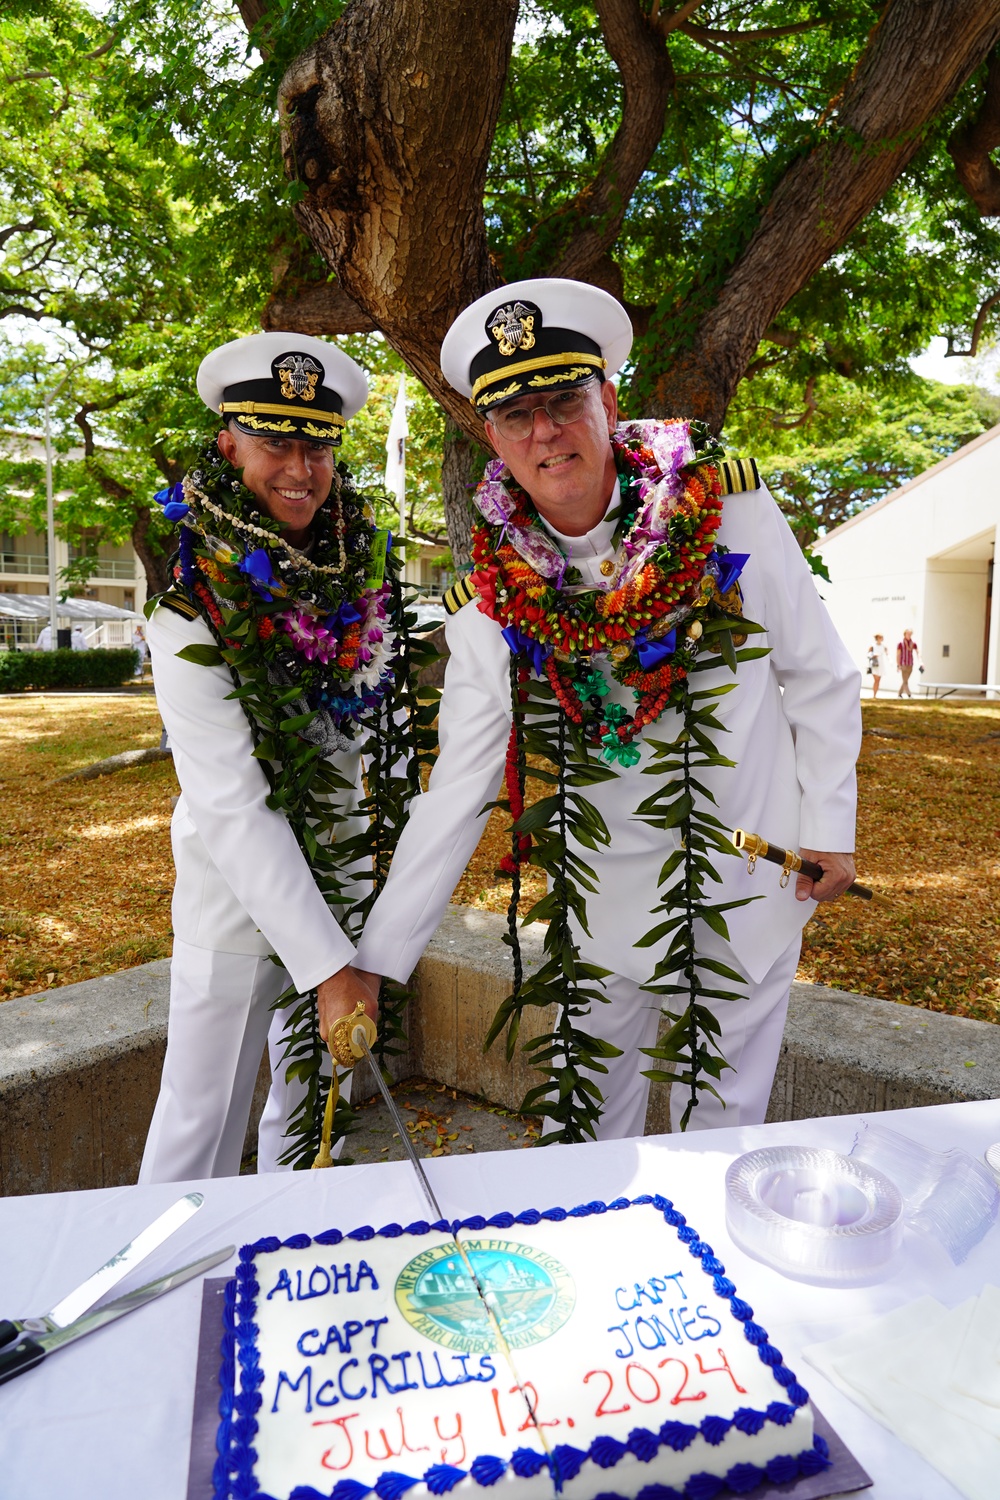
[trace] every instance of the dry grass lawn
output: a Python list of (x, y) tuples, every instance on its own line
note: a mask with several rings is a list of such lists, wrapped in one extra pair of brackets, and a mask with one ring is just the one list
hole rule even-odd
[(108, 973), (170, 954), (170, 899), (173, 876), (169, 837), (170, 797), (178, 791), (171, 761), (136, 767), (90, 781), (58, 782), (58, 776), (124, 750), (158, 745), (161, 725), (152, 695), (33, 695), (0, 698), (0, 998), (7, 998)]
[[(891, 701), (864, 705), (866, 731), (860, 763), (859, 873), (878, 893), (870, 905), (847, 899), (822, 909), (807, 929), (799, 978), (984, 1020), (1000, 1020), (1000, 795), (1000, 706)], [(172, 869), (169, 842), (170, 797), (177, 787), (170, 762), (138, 767), (90, 782), (59, 783), (60, 774), (123, 750), (157, 744), (160, 724), (152, 697), (14, 696), (0, 699), (0, 999), (25, 994), (128, 967), (168, 953)], [(497, 861), (507, 846), (500, 814), (494, 814), (455, 897), (488, 910), (504, 911), (509, 885), (494, 878)], [(528, 876), (526, 895), (538, 888), (537, 877)]]

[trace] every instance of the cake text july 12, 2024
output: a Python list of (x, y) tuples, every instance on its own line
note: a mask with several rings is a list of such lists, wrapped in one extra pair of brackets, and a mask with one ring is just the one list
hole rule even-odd
[[(376, 1464), (398, 1461), (404, 1453), (430, 1455), (426, 1461), (460, 1466), (468, 1460), (462, 1409), (472, 1391), (445, 1397), (446, 1392), (486, 1385), (485, 1406), (500, 1442), (523, 1443), (535, 1427), (568, 1429), (629, 1413), (637, 1426), (661, 1408), (655, 1426), (674, 1408), (705, 1411), (710, 1395), (746, 1394), (717, 1340), (722, 1326), (705, 1305), (690, 1298), (682, 1270), (609, 1289), (605, 1357), (582, 1361), (578, 1410), (561, 1415), (547, 1409), (546, 1393), (528, 1380), (512, 1387), (501, 1356), (435, 1350), (420, 1337), (414, 1350), (414, 1331), (389, 1303), (391, 1318), (374, 1269), (364, 1261), (317, 1264), (307, 1270), (279, 1267), (264, 1300), (281, 1304), (310, 1304), (311, 1323), (295, 1338), (295, 1349), (305, 1362), (265, 1374), (265, 1411), (314, 1414), (315, 1425), (329, 1426), (330, 1446), (321, 1459), (323, 1468), (338, 1473), (365, 1459)], [(441, 1412), (422, 1417), (391, 1400), (377, 1414), (378, 1428), (365, 1426), (371, 1402), (417, 1390), (442, 1391)], [(566, 1404), (567, 1382), (560, 1378), (560, 1404)]]

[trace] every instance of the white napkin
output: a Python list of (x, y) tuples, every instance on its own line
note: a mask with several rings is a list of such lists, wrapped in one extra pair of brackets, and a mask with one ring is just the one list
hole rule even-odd
[(969, 1500), (997, 1500), (1000, 1482), (1000, 1291), (988, 1286), (978, 1295), (950, 1311), (928, 1295), (837, 1339), (805, 1349), (804, 1357), (839, 1389), (942, 1473)]

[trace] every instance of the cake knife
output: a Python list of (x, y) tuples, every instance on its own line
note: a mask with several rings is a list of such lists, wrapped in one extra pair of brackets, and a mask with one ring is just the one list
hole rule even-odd
[(77, 1320), (189, 1219), (203, 1205), (204, 1196), (194, 1191), (181, 1198), (117, 1252), (102, 1266), (44, 1315), (18, 1320), (0, 1319), (0, 1348), (19, 1339), (23, 1333), (35, 1335), (58, 1332)]
[(27, 1334), (0, 1350), (0, 1385), (39, 1364), (50, 1353), (142, 1306), (232, 1257), (237, 1247), (230, 1245), (213, 1252), (186, 1266), (169, 1273), (79, 1318), (68, 1326), (45, 1332), (36, 1337)]

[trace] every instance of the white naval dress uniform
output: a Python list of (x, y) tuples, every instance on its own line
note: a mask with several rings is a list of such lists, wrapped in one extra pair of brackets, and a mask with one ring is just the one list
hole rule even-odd
[[(138, 1179), (142, 1183), (238, 1174), (254, 1085), (266, 1040), (270, 1051), (272, 1086), (258, 1135), (258, 1171), (279, 1170), (287, 1114), (300, 1096), (300, 1085), (285, 1085), (281, 1051), (282, 1015), (272, 1016), (269, 1005), (292, 982), (302, 994), (353, 960), (355, 951), (319, 890), (286, 818), (265, 806), (269, 789), (242, 706), (227, 697), (234, 687), (227, 666), (206, 667), (178, 659), (176, 652), (191, 644), (216, 644), (203, 619), (187, 619), (160, 605), (150, 619), (148, 633), (158, 705), (168, 735), (181, 790), (170, 827), (176, 874), (172, 906), (174, 941), (167, 1048), (159, 1094)], [(359, 785), (359, 755), (343, 753), (332, 758), (342, 775)], [(268, 957), (279, 954), (283, 968)]]
[[(723, 826), (747, 828), (787, 847), (849, 852), (854, 848), (856, 794), (855, 763), (860, 745), (859, 677), (825, 610), (799, 548), (768, 491), (763, 487), (726, 498), (719, 542), (751, 557), (740, 578), (746, 616), (766, 628), (750, 644), (770, 646), (770, 655), (740, 664), (735, 676), (723, 665), (698, 675), (697, 688), (735, 683), (716, 708), (727, 731), (719, 747), (737, 766), (698, 774), (715, 794)], [(357, 949), (358, 966), (406, 980), (436, 927), (484, 827), (483, 807), (494, 798), (501, 778), (510, 726), (509, 651), (500, 630), (473, 602), (447, 619), (449, 659), (440, 714), (440, 753), (426, 793), (415, 799), (384, 890), (375, 904)], [(654, 924), (658, 873), (678, 836), (634, 819), (637, 804), (656, 790), (656, 778), (640, 774), (652, 757), (640, 740), (640, 763), (585, 792), (611, 830), (610, 848), (577, 852), (598, 872), (600, 891), (586, 900), (591, 936), (577, 932), (582, 957), (612, 971), (603, 983), (612, 1002), (590, 1018), (593, 1030), (625, 1051), (597, 1081), (606, 1100), (599, 1138), (642, 1134), (648, 1090), (635, 1049), (654, 1042), (659, 1018), (656, 998), (641, 991), (663, 949), (634, 946)], [(747, 978), (748, 998), (737, 1002), (712, 1002), (722, 1026), (721, 1049), (735, 1071), (724, 1071), (719, 1087), (726, 1111), (706, 1093), (691, 1117), (697, 1128), (762, 1122), (767, 1107), (804, 925), (816, 904), (794, 899), (794, 885), (779, 889), (780, 869), (762, 862), (750, 878), (741, 858), (718, 856), (722, 900), (765, 896), (727, 914), (730, 942), (700, 933), (701, 951), (729, 962)], [(584, 537), (555, 536), (587, 584), (606, 587), (599, 564), (612, 557), (613, 524), (607, 518)], [(668, 741), (679, 731), (678, 715), (673, 711), (645, 731), (645, 740)], [(611, 696), (634, 707), (631, 693), (612, 682)], [(687, 1094), (671, 1100), (675, 1129)]]

